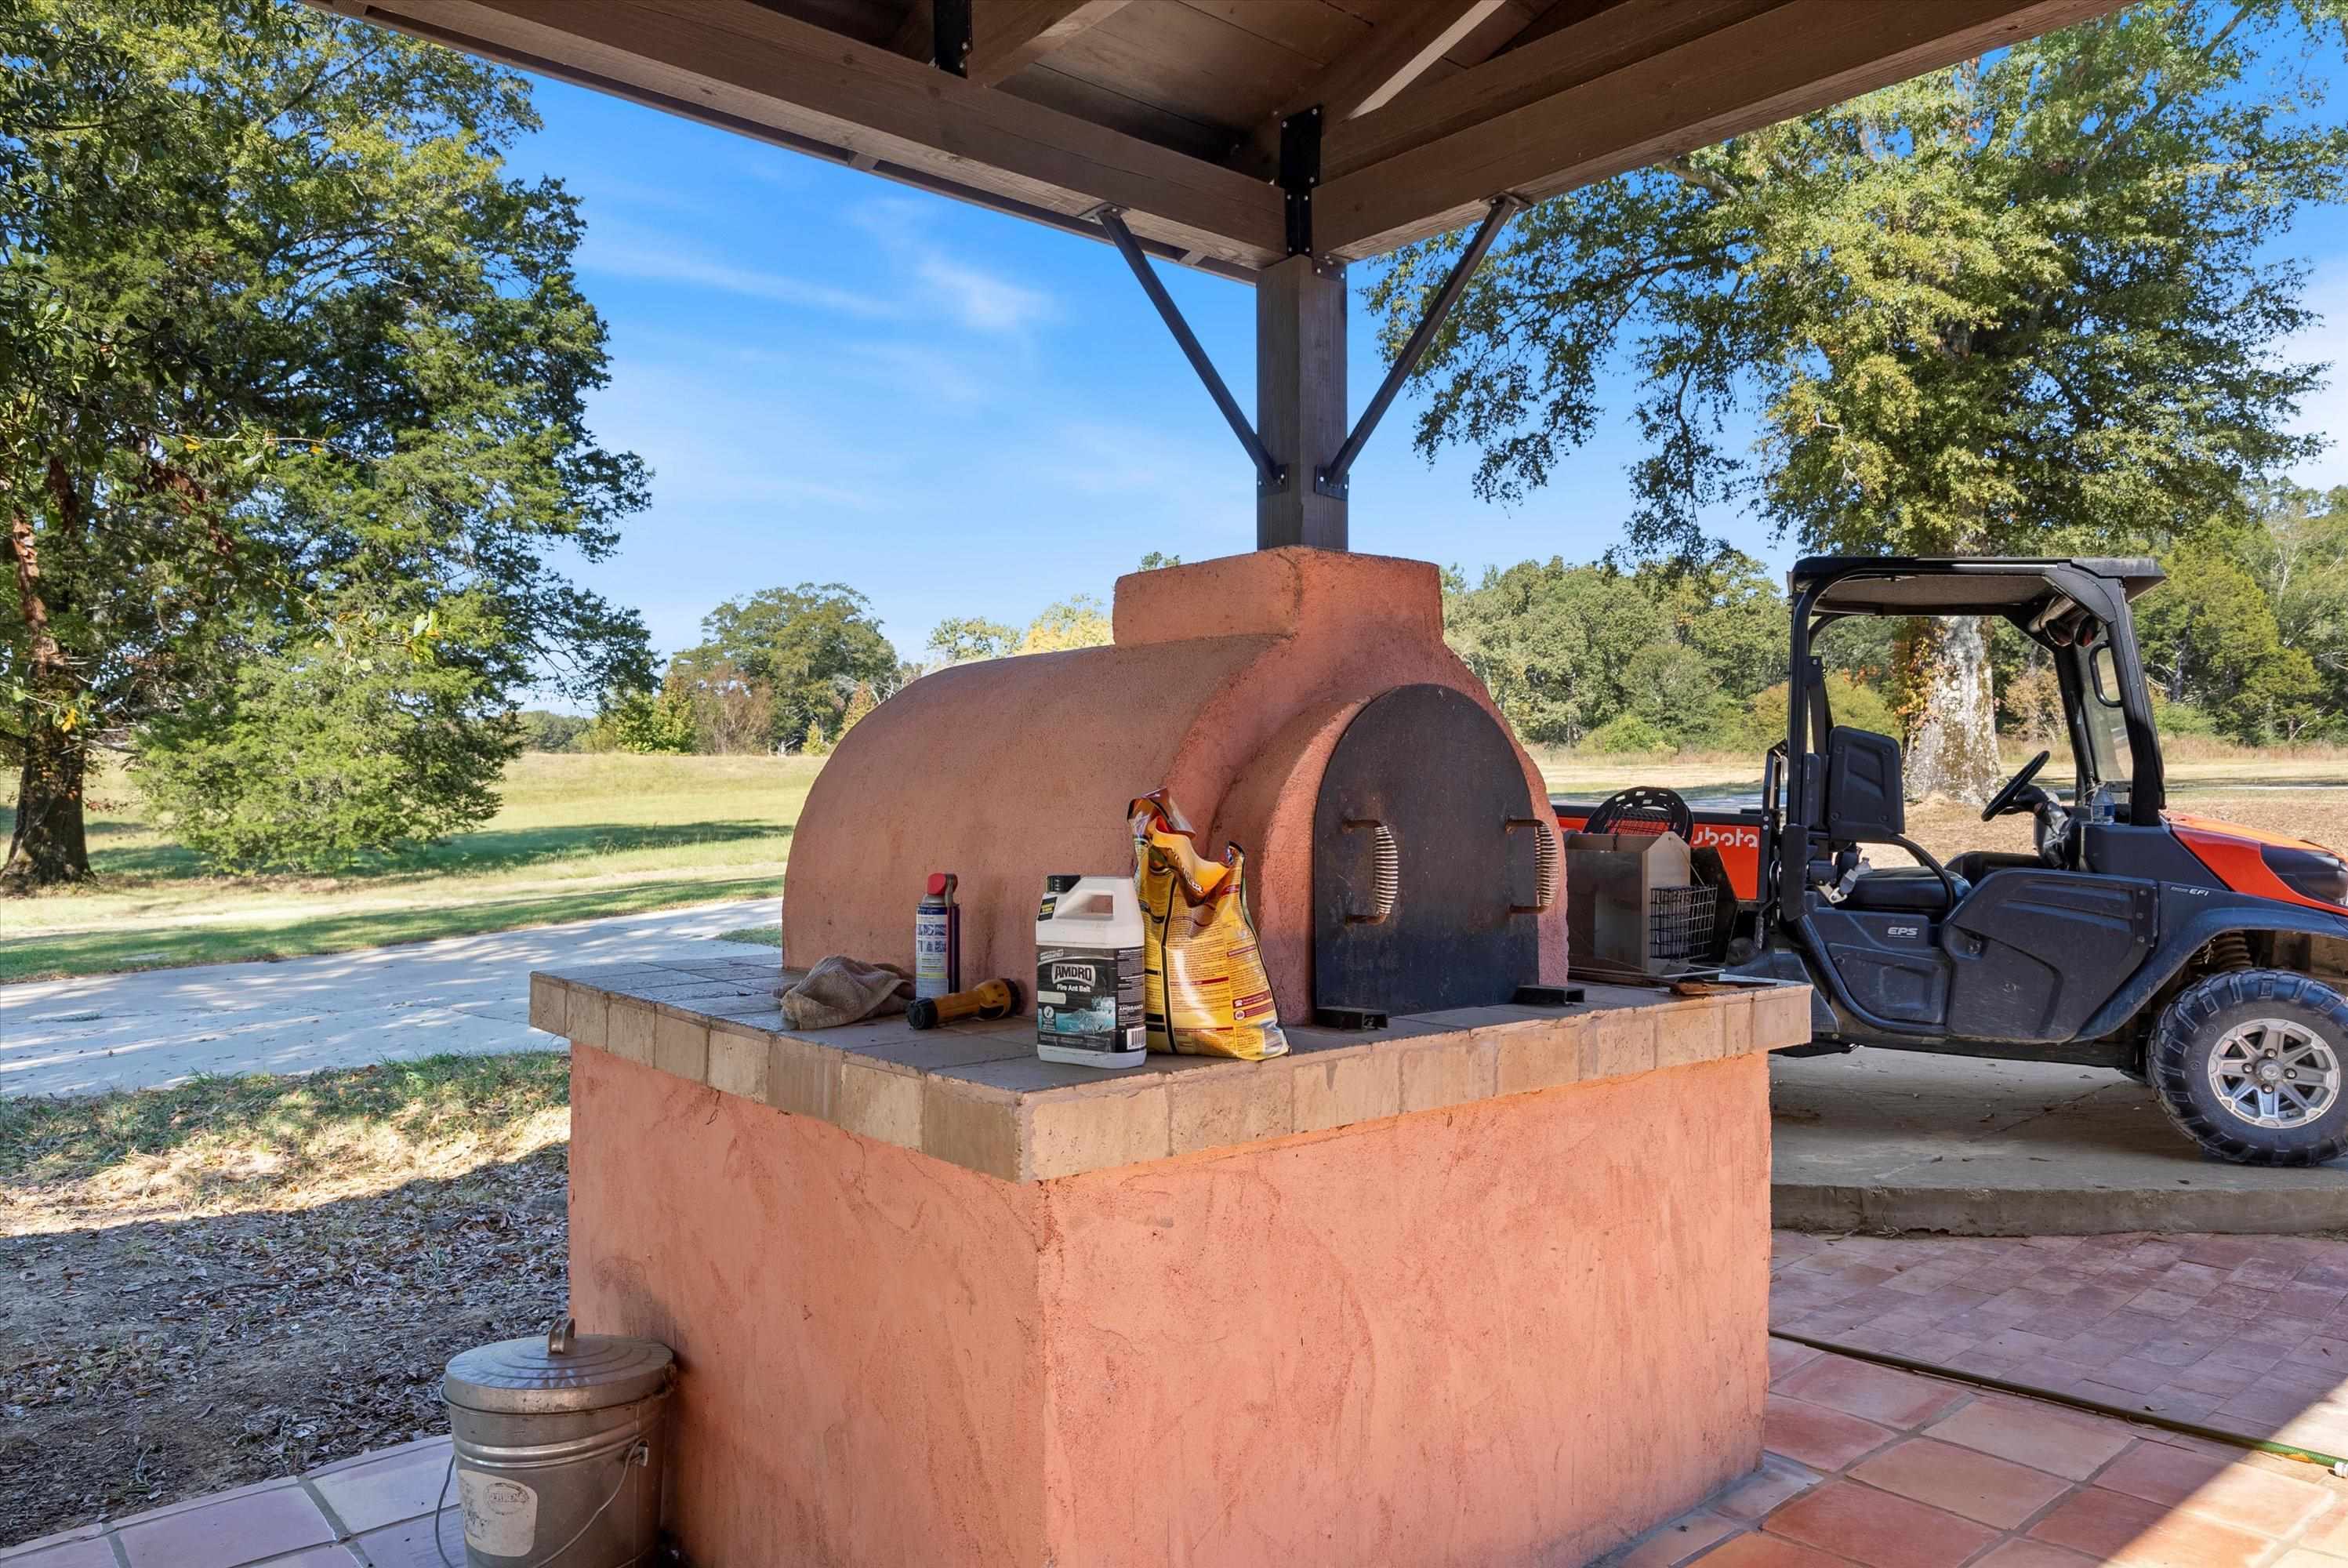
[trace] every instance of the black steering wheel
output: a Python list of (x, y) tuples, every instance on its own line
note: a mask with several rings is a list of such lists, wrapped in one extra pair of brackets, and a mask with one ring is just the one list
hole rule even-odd
[(1982, 809), (1981, 820), (1986, 822), (2014, 810), (2024, 791), (2028, 789), (2038, 773), (2051, 759), (2051, 750), (2042, 750), (2008, 780)]

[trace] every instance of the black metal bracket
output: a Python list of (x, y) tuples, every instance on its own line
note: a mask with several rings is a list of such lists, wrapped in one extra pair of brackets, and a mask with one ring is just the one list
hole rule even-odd
[(973, 0), (932, 0), (933, 65), (957, 77), (966, 77), (968, 58), (973, 45)]
[(1321, 180), (1323, 109), (1317, 105), (1282, 119), (1277, 183), (1284, 193), (1286, 254), (1313, 254), (1311, 194)]
[(1581, 1004), (1585, 999), (1585, 992), (1581, 986), (1558, 986), (1537, 985), (1526, 985), (1518, 986), (1512, 999), (1514, 1006), (1556, 1007)]
[(1342, 1006), (1319, 1006), (1314, 1009), (1313, 1019), (1315, 1026), (1325, 1028), (1355, 1031), (1383, 1030), (1388, 1026), (1389, 1017), (1385, 1011)]
[(1509, 217), (1525, 207), (1524, 200), (1508, 193), (1493, 198), (1486, 217), (1406, 342), (1342, 446), (1327, 465), (1315, 469), (1313, 490), (1322, 496), (1344, 500), (1349, 492), (1349, 469), (1435, 335), (1456, 305), (1471, 274), (1485, 256)]
[(1118, 208), (1102, 207), (1094, 215), (1127, 263), (1258, 470), (1259, 493), (1276, 493), (1285, 490), (1289, 477), (1287, 466), (1275, 462), (1227, 387), (1125, 222)]

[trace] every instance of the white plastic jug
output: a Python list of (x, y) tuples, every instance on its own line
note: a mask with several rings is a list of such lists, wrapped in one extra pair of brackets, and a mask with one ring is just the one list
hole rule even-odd
[(1145, 922), (1130, 876), (1047, 876), (1037, 920), (1036, 1013), (1039, 1058), (1048, 1061), (1094, 1068), (1121, 1068), (1140, 1065), (1147, 1056), (1143, 1007)]

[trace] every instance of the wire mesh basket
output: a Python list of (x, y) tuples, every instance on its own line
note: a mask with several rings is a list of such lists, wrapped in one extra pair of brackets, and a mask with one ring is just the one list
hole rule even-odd
[(1704, 886), (1657, 888), (1651, 892), (1649, 962), (1659, 964), (1685, 964), (1704, 961), (1710, 956), (1717, 902), (1714, 890)]

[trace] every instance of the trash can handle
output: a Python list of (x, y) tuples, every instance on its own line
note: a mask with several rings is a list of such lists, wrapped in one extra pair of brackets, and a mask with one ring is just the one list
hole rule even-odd
[(572, 1351), (576, 1320), (567, 1314), (555, 1321), (548, 1329), (546, 1348), (548, 1356), (567, 1356)]

